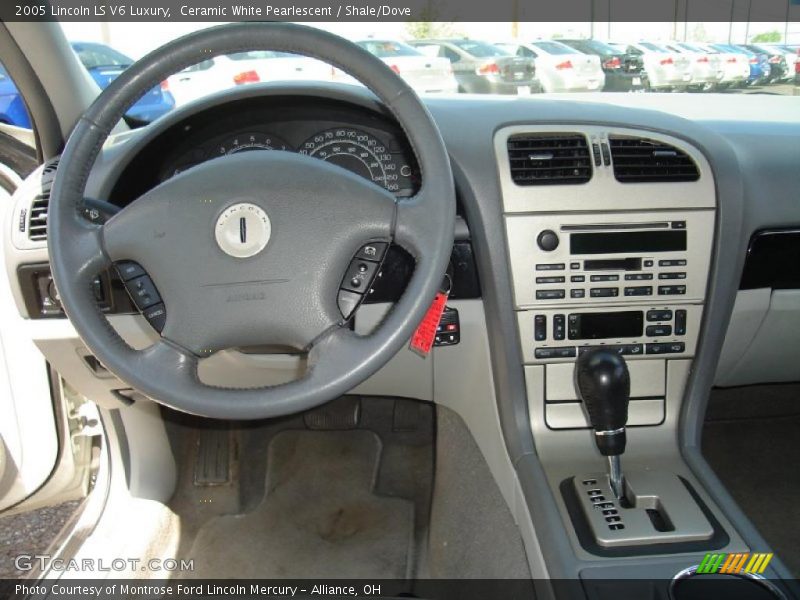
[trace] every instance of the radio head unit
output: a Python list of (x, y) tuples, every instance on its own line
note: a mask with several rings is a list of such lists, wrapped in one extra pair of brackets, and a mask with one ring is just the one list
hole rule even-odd
[(604, 222), (597, 222), (598, 214), (562, 214), (506, 215), (506, 222), (516, 303), (517, 309), (556, 304), (593, 304), (615, 302), (702, 301), (704, 297), (713, 235), (714, 211), (665, 211), (640, 213), (614, 213), (603, 216)]

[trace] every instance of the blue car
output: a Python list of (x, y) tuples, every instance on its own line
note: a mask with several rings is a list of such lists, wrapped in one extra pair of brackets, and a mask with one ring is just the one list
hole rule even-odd
[(24, 103), (15, 85), (2, 65), (0, 65), (0, 123), (10, 124), (26, 128), (31, 128), (31, 123)]
[[(89, 72), (101, 89), (105, 89), (112, 81), (134, 62), (131, 58), (105, 45), (99, 43), (79, 42), (71, 42), (71, 46), (84, 66)], [(126, 113), (129, 118), (148, 123), (169, 112), (176, 106), (172, 94), (158, 85), (149, 91)]]
[[(70, 44), (81, 62), (102, 90), (135, 61), (123, 54), (103, 44), (93, 43), (74, 42)], [(31, 128), (31, 122), (21, 96), (5, 70), (0, 64), (0, 122), (27, 128)], [(169, 112), (175, 107), (175, 100), (170, 92), (158, 85), (149, 91), (127, 112), (126, 116), (136, 121), (148, 123)]]

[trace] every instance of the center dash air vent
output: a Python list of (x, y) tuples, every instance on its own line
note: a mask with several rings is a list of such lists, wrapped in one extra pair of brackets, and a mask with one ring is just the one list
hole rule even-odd
[(611, 136), (609, 139), (615, 178), (622, 183), (679, 182), (690, 182), (699, 180), (699, 171), (693, 160), (683, 151), (670, 145), (651, 139), (627, 137), (617, 137)]
[(585, 136), (579, 134), (544, 133), (540, 134), (522, 134), (509, 137), (507, 147), (509, 156), (511, 177), (515, 184), (524, 186), (539, 185), (581, 184), (590, 181), (592, 174), (592, 170), (588, 146)]
[(28, 217), (28, 236), (31, 241), (42, 241), (47, 239), (47, 227), (48, 209), (51, 189), (58, 164), (58, 159), (54, 159), (45, 165), (41, 173), (40, 188), (40, 192), (36, 194), (31, 205)]

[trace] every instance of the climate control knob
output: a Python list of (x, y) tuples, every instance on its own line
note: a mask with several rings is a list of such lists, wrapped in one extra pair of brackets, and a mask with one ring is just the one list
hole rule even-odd
[(548, 229), (541, 232), (537, 238), (537, 244), (540, 249), (547, 252), (551, 252), (557, 248), (559, 244), (559, 236), (553, 231)]

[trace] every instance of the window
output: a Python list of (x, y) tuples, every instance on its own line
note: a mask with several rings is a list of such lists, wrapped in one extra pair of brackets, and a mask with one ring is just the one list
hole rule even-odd
[(472, 56), (480, 58), (487, 58), (499, 56), (508, 56), (509, 54), (500, 48), (487, 43), (473, 40), (458, 40), (452, 42), (452, 43)]
[(575, 54), (575, 50), (564, 44), (553, 41), (548, 41), (544, 42), (534, 42), (532, 45), (540, 49), (549, 54), (554, 55)]
[(400, 42), (392, 41), (384, 41), (370, 40), (366, 41), (358, 42), (359, 45), (367, 50), (372, 54), (381, 58), (405, 56), (419, 56), (420, 52), (408, 45)]
[(105, 45), (94, 43), (72, 43), (73, 48), (81, 62), (88, 69), (95, 69), (105, 67), (119, 67), (126, 68), (133, 63), (132, 59), (117, 51)]

